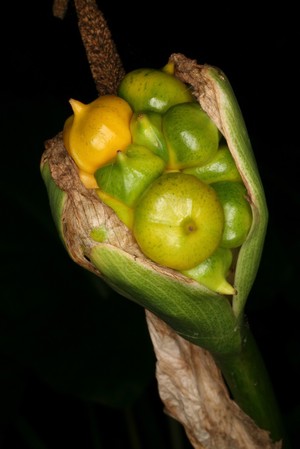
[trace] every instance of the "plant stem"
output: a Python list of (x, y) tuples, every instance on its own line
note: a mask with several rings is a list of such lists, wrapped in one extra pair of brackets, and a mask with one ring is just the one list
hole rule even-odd
[(241, 327), (242, 339), (242, 347), (239, 353), (225, 357), (215, 356), (215, 360), (221, 370), (225, 380), (234, 399), (244, 412), (250, 416), (260, 428), (268, 430), (273, 441), (283, 440), (283, 444), (282, 449), (289, 449), (290, 447), (286, 437), (282, 422), (282, 418), (280, 412), (269, 376), (263, 359), (248, 325), (244, 322)]
[(17, 422), (17, 429), (23, 439), (28, 446), (32, 449), (47, 449), (46, 445), (44, 443), (40, 438), (33, 427), (31, 425), (24, 417), (19, 417), (18, 421)]

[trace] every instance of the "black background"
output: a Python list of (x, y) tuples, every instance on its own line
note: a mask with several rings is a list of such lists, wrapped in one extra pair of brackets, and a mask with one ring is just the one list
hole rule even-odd
[[(143, 448), (160, 447), (158, 442), (152, 443), (145, 423), (153, 429), (153, 419), (162, 426), (167, 426), (156, 391), (154, 361), (142, 310), (116, 296), (106, 318), (99, 317), (102, 333), (98, 332), (97, 300), (90, 300), (92, 280), (71, 262), (58, 241), (48, 207), (48, 199), (38, 170), (44, 142), (62, 129), (64, 121), (71, 113), (67, 99), (72, 97), (88, 103), (97, 95), (82, 45), (72, 1), (64, 21), (53, 17), (51, 0), (15, 2), (2, 8), (1, 44), (1, 119), (0, 123), (1, 185), (1, 288), (3, 293), (0, 299), (1, 425), (0, 447), (4, 449), (43, 447), (34, 444), (35, 438), (40, 438), (46, 448), (75, 447), (135, 447), (127, 440), (133, 412)], [(299, 56), (299, 33), (296, 10), (287, 2), (262, 8), (262, 4), (244, 3), (239, 5), (204, 3), (175, 5), (171, 2), (97, 2), (108, 22), (126, 71), (143, 66), (160, 68), (172, 52), (180, 52), (193, 59), (221, 68), (230, 80), (244, 116), (264, 186), (270, 214), (269, 225), (260, 269), (246, 308), (248, 319), (266, 362), (292, 443), (297, 447), (300, 418), (299, 377), (300, 372), (299, 329), (299, 190), (299, 73), (297, 68)], [(98, 374), (104, 367), (114, 379), (106, 396), (95, 394)], [(121, 342), (121, 330), (131, 334), (130, 349), (133, 360), (126, 359)], [(68, 364), (70, 349), (72, 363), (81, 367), (75, 381), (69, 378), (72, 370)], [(102, 359), (95, 369), (95, 380), (89, 378), (91, 359)], [(88, 335), (86, 347), (77, 355), (81, 335)], [(92, 438), (91, 422), (97, 421), (98, 437)], [(164, 429), (161, 444), (168, 448), (169, 440)], [(130, 399), (118, 399), (124, 389), (129, 392)], [(115, 428), (113, 436), (107, 429), (112, 422)], [(142, 369), (136, 358), (141, 357)], [(131, 364), (134, 375), (126, 366)], [(90, 308), (94, 311), (92, 322)]]

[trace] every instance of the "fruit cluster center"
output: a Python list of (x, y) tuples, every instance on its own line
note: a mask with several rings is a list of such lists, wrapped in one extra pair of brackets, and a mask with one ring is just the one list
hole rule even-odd
[(89, 104), (84, 104), (76, 100), (70, 100), (74, 114), (65, 122), (63, 134), (65, 147), (77, 165), (80, 178), (87, 188), (95, 189), (100, 199), (112, 208), (133, 234), (143, 253), (154, 262), (179, 271), (209, 288), (223, 294), (234, 294), (234, 286), (228, 282), (228, 274), (232, 265), (233, 252), (243, 244), (249, 232), (252, 221), (252, 211), (247, 199), (247, 192), (229, 149), (226, 141), (212, 120), (195, 100), (188, 85), (182, 82), (174, 76), (172, 66), (168, 64), (162, 69), (138, 69), (128, 73), (120, 83), (117, 94), (101, 96)]

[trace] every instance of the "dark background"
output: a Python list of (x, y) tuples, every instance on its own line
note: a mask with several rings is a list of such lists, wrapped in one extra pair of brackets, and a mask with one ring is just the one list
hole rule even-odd
[[(156, 390), (154, 357), (142, 309), (117, 295), (70, 260), (58, 239), (51, 217), (46, 192), (38, 170), (44, 142), (62, 129), (64, 121), (71, 113), (68, 101), (71, 96), (86, 103), (97, 96), (79, 34), (72, 1), (64, 21), (52, 16), (52, 0), (33, 0), (2, 5), (1, 47), (0, 134), (1, 175), (0, 179), (1, 217), (0, 374), (0, 448), (83, 448), (181, 449), (190, 447), (180, 427), (164, 415)], [(250, 325), (264, 356), (293, 447), (297, 449), (300, 420), (299, 377), (300, 373), (299, 278), (299, 163), (299, 89), (298, 85), (299, 33), (296, 10), (287, 2), (263, 9), (251, 2), (238, 6), (197, 3), (197, 12), (190, 3), (178, 4), (157, 2), (98, 2), (107, 20), (126, 70), (145, 66), (158, 68), (164, 65), (172, 52), (181, 52), (189, 57), (221, 68), (230, 80), (245, 118), (266, 193), (270, 219), (261, 265), (246, 310)]]

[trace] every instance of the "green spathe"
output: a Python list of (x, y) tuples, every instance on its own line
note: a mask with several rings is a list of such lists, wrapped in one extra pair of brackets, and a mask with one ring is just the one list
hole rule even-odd
[(196, 282), (187, 282), (183, 279), (174, 278), (167, 273), (163, 274), (154, 269), (156, 267), (143, 263), (140, 259), (109, 245), (99, 244), (93, 248), (90, 254), (90, 259), (101, 272), (108, 284), (118, 292), (156, 314), (173, 328), (184, 338), (213, 352), (223, 354), (239, 352), (241, 343), (239, 330), (229, 302), (226, 298), (202, 286)]
[(41, 174), (46, 187), (49, 199), (50, 208), (53, 220), (55, 224), (60, 238), (65, 245), (64, 238), (63, 227), (63, 223), (61, 219), (64, 207), (65, 207), (65, 202), (67, 198), (66, 194), (60, 189), (57, 186), (55, 182), (52, 177), (50, 169), (48, 164), (43, 164), (45, 165), (41, 165)]

